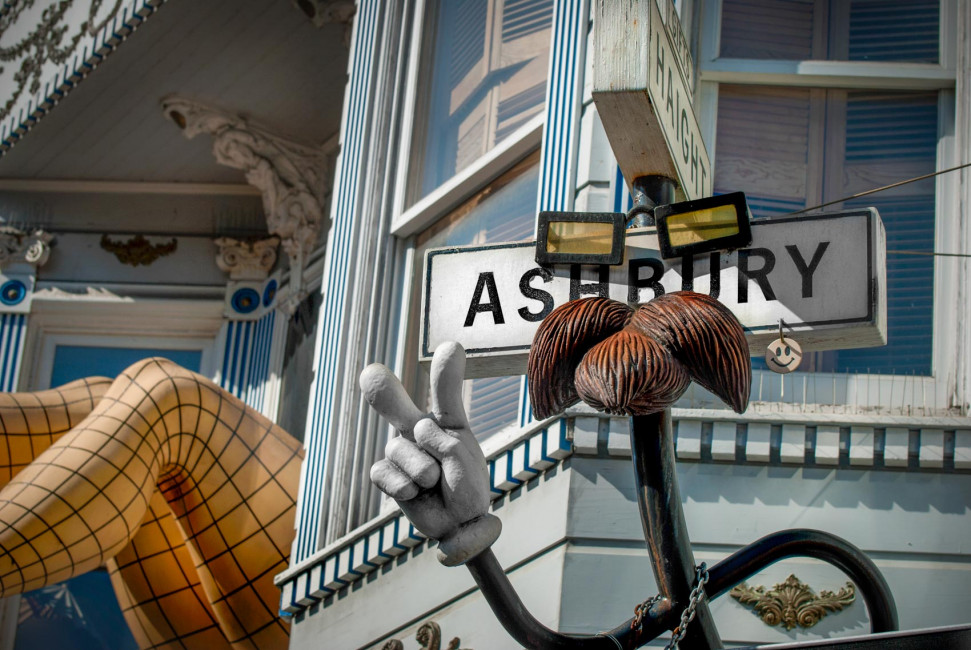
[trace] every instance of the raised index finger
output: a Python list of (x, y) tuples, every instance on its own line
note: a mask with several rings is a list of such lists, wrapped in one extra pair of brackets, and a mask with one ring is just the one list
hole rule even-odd
[(384, 365), (375, 363), (366, 367), (360, 375), (359, 384), (366, 399), (378, 413), (385, 417), (405, 438), (414, 441), (413, 429), (416, 423), (425, 416), (412, 401), (396, 376)]
[(465, 368), (465, 352), (462, 346), (455, 342), (445, 342), (438, 346), (434, 353), (430, 370), (430, 383), (433, 414), (441, 427), (456, 429), (469, 427), (464, 408), (462, 390)]

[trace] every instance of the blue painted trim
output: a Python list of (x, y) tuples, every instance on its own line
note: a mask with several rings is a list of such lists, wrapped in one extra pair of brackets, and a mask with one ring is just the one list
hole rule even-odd
[[(582, 95), (586, 40), (589, 27), (589, 4), (584, 0), (572, 2), (555, 2), (546, 101), (546, 115), (541, 156), (540, 182), (538, 190), (537, 212), (572, 210), (576, 189), (576, 174), (575, 161), (578, 154), (580, 136), (579, 119)], [(523, 428), (533, 421), (527, 381), (524, 376), (520, 387), (519, 424)]]
[(334, 414), (334, 400), (341, 366), (340, 357), (344, 332), (344, 306), (353, 236), (358, 218), (357, 209), (361, 195), (359, 176), (361, 171), (370, 101), (370, 87), (373, 77), (372, 58), (378, 45), (376, 35), (377, 19), (383, 5), (377, 0), (360, 0), (354, 22), (349, 79), (342, 122), (341, 147), (337, 165), (337, 181), (332, 209), (332, 228), (327, 250), (328, 261), (321, 287), (325, 302), (321, 307), (316, 346), (315, 378), (308, 411), (307, 452), (300, 495), (302, 506), (298, 514), (297, 537), (291, 562), (300, 562), (318, 549), (322, 535), (321, 513), (327, 473), (327, 454)]
[[(76, 49), (71, 63), (66, 64), (62, 71), (57, 71), (47, 82), (42, 84), (43, 92), (31, 96), (25, 91), (0, 128), (0, 158), (22, 138), (77, 82), (69, 80), (69, 76), (76, 76), (78, 81), (83, 78), (120, 44), (112, 44), (109, 40), (109, 31), (107, 27), (89, 41), (82, 39), (82, 44)], [(163, 4), (166, 0), (131, 0), (131, 15), (126, 17), (128, 6), (112, 18), (111, 36), (116, 38), (120, 16), (122, 28), (128, 30), (122, 41)]]

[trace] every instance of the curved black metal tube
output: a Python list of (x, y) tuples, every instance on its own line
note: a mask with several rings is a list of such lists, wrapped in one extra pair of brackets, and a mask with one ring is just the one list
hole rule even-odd
[(465, 563), (497, 618), (514, 640), (529, 650), (618, 650), (618, 643), (623, 650), (632, 650), (662, 633), (668, 626), (667, 621), (673, 618), (674, 613), (667, 603), (660, 603), (651, 609), (644, 618), (641, 629), (635, 632), (630, 629), (630, 622), (602, 635), (590, 636), (577, 636), (562, 634), (549, 629), (532, 616), (521, 601), (490, 548)]
[(705, 588), (709, 598), (714, 598), (724, 593), (737, 584), (771, 564), (786, 558), (797, 556), (810, 557), (825, 561), (839, 568), (851, 578), (862, 594), (869, 613), (872, 632), (885, 632), (898, 630), (898, 619), (895, 603), (889, 587), (877, 567), (861, 550), (837, 536), (821, 531), (805, 529), (791, 529), (770, 534), (748, 545), (709, 569), (709, 581)]
[[(696, 579), (695, 563), (682, 507), (676, 472), (675, 456), (670, 409), (648, 415), (632, 417), (630, 430), (632, 455), (637, 485), (637, 496), (645, 538), (660, 595), (670, 600), (678, 615), (688, 605), (690, 593)], [(696, 608), (696, 620), (690, 624), (680, 645), (686, 650), (720, 648), (721, 642), (706, 601), (702, 600)]]

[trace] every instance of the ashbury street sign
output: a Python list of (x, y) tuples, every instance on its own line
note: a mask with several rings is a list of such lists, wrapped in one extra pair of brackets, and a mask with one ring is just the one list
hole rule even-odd
[(594, 57), (592, 94), (611, 147), (628, 183), (641, 176), (658, 175), (676, 179), (683, 197), (688, 200), (710, 196), (712, 192), (711, 164), (692, 105), (693, 69), (690, 51), (672, 0), (598, 0), (594, 22)]
[(761, 356), (769, 343), (777, 337), (782, 319), (786, 334), (794, 336), (806, 351), (884, 345), (886, 341), (885, 236), (882, 223), (875, 208), (830, 214), (752, 222), (752, 245), (736, 251), (698, 255), (691, 259), (661, 260), (653, 227), (628, 232), (624, 262), (619, 266), (536, 265), (534, 242), (431, 249), (426, 254), (423, 292), (420, 361), (429, 362), (436, 347), (447, 340), (459, 341), (468, 353), (467, 376), (476, 377), (524, 373), (531, 340), (541, 320), (555, 307), (577, 297), (602, 296), (629, 303), (644, 303), (658, 294), (686, 289), (713, 295), (733, 311), (746, 329), (752, 356)]

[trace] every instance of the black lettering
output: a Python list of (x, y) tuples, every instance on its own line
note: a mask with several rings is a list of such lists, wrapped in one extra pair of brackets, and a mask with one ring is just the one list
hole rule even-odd
[(830, 243), (831, 242), (821, 242), (814, 253), (812, 259), (808, 265), (806, 263), (796, 245), (787, 245), (785, 247), (802, 277), (802, 298), (808, 298), (813, 297), (813, 289), (812, 280), (814, 273)]
[(673, 77), (670, 67), (667, 71), (666, 102), (666, 109), (671, 119), (671, 124), (672, 128), (676, 128), (677, 114), (674, 107), (673, 86)]
[(660, 37), (660, 33), (655, 33), (654, 38), (657, 45), (656, 69), (655, 71), (663, 94), (664, 72), (664, 58), (665, 56), (664, 51), (661, 46)]
[[(775, 300), (776, 298), (767, 276), (774, 268), (776, 259), (772, 251), (764, 248), (752, 248), (738, 250), (738, 264), (739, 268), (738, 283), (738, 303), (748, 303), (748, 280), (756, 280), (766, 300)], [(749, 260), (751, 256), (761, 257), (763, 261), (761, 268), (756, 270), (749, 267)]]
[(609, 298), (609, 265), (599, 265), (598, 270), (598, 276), (599, 282), (585, 284), (581, 282), (581, 266), (578, 264), (570, 264), (570, 299), (573, 300), (577, 299), (584, 295), (590, 294), (597, 295), (603, 298)]
[(686, 163), (689, 161), (689, 152), (690, 154), (688, 138), (689, 126), (687, 113), (685, 109), (681, 109), (681, 123), (680, 136), (682, 147), (683, 162)]
[(692, 134), (691, 143), (691, 154), (690, 159), (691, 179), (696, 184), (698, 176), (698, 163), (700, 158), (697, 145), (694, 139), (694, 134)]
[[(639, 302), (640, 289), (651, 287), (654, 291), (654, 297), (662, 295), (666, 292), (660, 282), (664, 273), (664, 265), (662, 261), (657, 259), (631, 259), (628, 264), (628, 303), (635, 304)], [(640, 269), (648, 267), (652, 270), (649, 276), (644, 278), (640, 278)]]
[(535, 313), (529, 311), (527, 307), (523, 307), (518, 310), (519, 315), (528, 322), (537, 322), (543, 320), (554, 309), (554, 301), (552, 295), (546, 291), (531, 287), (530, 283), (534, 277), (542, 277), (544, 284), (552, 281), (553, 275), (549, 268), (537, 267), (526, 272), (521, 278), (519, 286), (522, 294), (527, 298), (540, 301), (543, 306), (539, 312)]
[[(504, 319), (499, 300), (498, 293), (493, 272), (483, 272), (479, 274), (477, 283), (467, 314), (464, 325), (465, 327), (469, 327), (473, 325), (476, 315), (481, 312), (492, 312), (495, 324), (504, 324)], [(481, 302), (483, 290), (488, 291), (489, 302), (485, 303)]]

